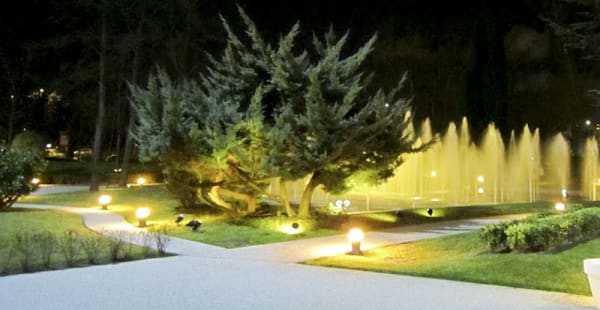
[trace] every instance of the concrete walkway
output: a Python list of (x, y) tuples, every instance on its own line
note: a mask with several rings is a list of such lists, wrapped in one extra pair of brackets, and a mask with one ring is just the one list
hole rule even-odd
[[(0, 309), (245, 309), (592, 309), (593, 301), (590, 297), (531, 290), (432, 279), (309, 266), (293, 263), (320, 256), (340, 254), (349, 250), (345, 235), (233, 249), (226, 249), (171, 237), (167, 250), (179, 256), (109, 265), (0, 277)], [(470, 220), (435, 224), (390, 232), (369, 232), (366, 236), (366, 248), (451, 234), (475, 229), (495, 220)], [(19, 207), (52, 208), (82, 214), (86, 227), (107, 235), (114, 230), (140, 231), (119, 217), (106, 211), (64, 207), (19, 204)]]

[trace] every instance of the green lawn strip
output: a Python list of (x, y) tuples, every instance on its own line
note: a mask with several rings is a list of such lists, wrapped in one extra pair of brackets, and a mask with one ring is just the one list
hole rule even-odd
[[(102, 242), (98, 247), (100, 251), (97, 264), (104, 264), (113, 262), (109, 249), (109, 240), (83, 227), (81, 216), (58, 211), (36, 210), (13, 208), (0, 212), (0, 256), (0, 274), (11, 274), (23, 272), (19, 261), (22, 256), (15, 248), (16, 236), (25, 232), (32, 234), (46, 232), (52, 233), (59, 240), (64, 238), (66, 232), (73, 231), (78, 241), (87, 238), (96, 238)], [(38, 271), (50, 269), (62, 269), (67, 267), (66, 260), (59, 245), (51, 256), (51, 264), (49, 269), (43, 265), (39, 251), (35, 251), (32, 257), (32, 271)], [(124, 257), (125, 253), (121, 252), (120, 260), (133, 260), (148, 257), (156, 257), (157, 253), (153, 250), (149, 250), (136, 246), (130, 246), (131, 251), (126, 251), (131, 257)], [(75, 267), (90, 265), (83, 248), (79, 245), (75, 260)]]
[[(400, 225), (426, 223), (444, 220), (455, 220), (468, 218), (521, 213), (530, 213), (548, 210), (552, 207), (546, 202), (527, 204), (513, 204), (485, 206), (452, 207), (435, 209), (433, 217), (428, 216), (424, 209), (406, 210), (390, 212), (336, 216), (320, 216), (318, 221), (308, 221), (302, 224), (296, 234), (283, 233), (283, 228), (289, 228), (295, 219), (280, 217), (237, 219), (193, 209), (178, 209), (179, 202), (162, 186), (145, 186), (141, 188), (133, 187), (128, 189), (112, 188), (104, 189), (97, 193), (92, 193), (88, 191), (24, 197), (19, 202), (69, 206), (100, 209), (97, 199), (102, 194), (110, 194), (114, 200), (108, 207), (111, 211), (121, 215), (130, 223), (137, 224), (134, 211), (139, 207), (147, 207), (151, 209), (151, 214), (148, 220), (148, 225), (169, 225), (169, 235), (229, 248), (286, 241), (345, 233), (349, 227), (358, 226), (366, 230), (376, 230), (396, 227)], [(199, 231), (194, 232), (184, 224), (195, 217), (204, 223)], [(174, 218), (181, 213), (186, 217), (180, 226), (175, 226)]]
[(478, 232), (462, 234), (384, 247), (367, 251), (361, 256), (345, 255), (321, 258), (305, 262), (311, 265), (335, 267), (436, 278), (552, 291), (556, 291), (584, 295), (590, 295), (587, 279), (583, 271), (583, 260), (587, 258), (600, 257), (600, 238), (589, 241), (557, 253), (525, 253), (491, 254), (484, 243), (479, 240)]
[[(178, 208), (179, 203), (161, 186), (146, 186), (142, 188), (135, 187), (128, 189), (106, 189), (97, 193), (83, 192), (77, 192), (23, 197), (19, 202), (28, 203), (58, 205), (100, 209), (97, 199), (100, 194), (108, 194), (112, 196), (113, 203), (108, 206), (109, 210), (122, 216), (130, 223), (137, 225), (138, 221), (135, 216), (135, 210), (139, 207), (147, 207), (151, 209), (151, 214), (148, 220), (148, 225), (168, 225), (169, 235), (190, 240), (206, 243), (229, 248), (272, 243), (307, 238), (326, 236), (340, 233), (334, 229), (316, 228), (313, 221), (299, 221), (289, 218), (282, 217), (250, 218), (234, 219), (223, 215), (190, 209), (182, 209)], [(201, 220), (203, 224), (198, 231), (193, 231), (184, 224), (195, 218)], [(295, 234), (287, 234), (282, 230), (291, 226), (294, 221), (300, 223), (300, 229), (291, 231)], [(184, 214), (185, 218), (178, 227), (174, 221), (178, 214)]]

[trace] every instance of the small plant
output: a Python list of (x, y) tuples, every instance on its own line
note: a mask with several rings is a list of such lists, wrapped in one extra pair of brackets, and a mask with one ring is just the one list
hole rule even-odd
[(64, 233), (63, 237), (60, 241), (60, 245), (62, 253), (65, 259), (66, 266), (72, 267), (76, 266), (76, 261), (80, 246), (79, 235), (75, 230), (69, 230)]
[(139, 232), (139, 238), (142, 242), (142, 246), (143, 246), (142, 250), (143, 252), (142, 253), (145, 258), (150, 257), (151, 247), (153, 240), (153, 239), (150, 233), (144, 231), (140, 231), (142, 232)]
[(499, 252), (506, 251), (509, 247), (507, 243), (507, 236), (505, 230), (511, 224), (507, 222), (501, 222), (503, 223), (488, 225), (481, 230), (480, 234), (480, 238), (487, 243), (490, 248), (492, 252)]
[(55, 235), (51, 232), (47, 231), (36, 233), (33, 236), (35, 242), (37, 246), (37, 250), (38, 250), (41, 257), (43, 266), (48, 269), (51, 267), (52, 258), (53, 254), (57, 251), (58, 245), (58, 241)]
[(135, 240), (136, 235), (132, 233), (128, 232), (124, 232), (121, 236), (122, 239), (124, 243), (123, 248), (123, 260), (131, 260), (133, 257), (132, 253), (133, 253), (134, 242)]
[(111, 262), (115, 263), (119, 261), (121, 258), (121, 253), (123, 249), (124, 243), (122, 236), (123, 236), (124, 232), (122, 231), (113, 231), (108, 234), (110, 236), (110, 240), (108, 243), (109, 250)]
[(1, 261), (0, 262), (0, 274), (4, 274), (9, 272), (11, 263), (14, 255), (13, 255), (15, 250), (12, 246), (4, 244), (0, 244), (0, 248), (6, 248), (6, 251), (8, 251), (7, 255), (5, 255), (3, 260)]
[(160, 225), (162, 226), (155, 227), (153, 226), (149, 231), (150, 235), (151, 235), (159, 255), (163, 256), (167, 253), (166, 250), (167, 246), (170, 241), (170, 237), (167, 234), (169, 230), (169, 229), (168, 225)]
[(19, 263), (23, 272), (30, 272), (33, 270), (33, 266), (35, 258), (36, 250), (36, 243), (32, 233), (24, 231), (22, 231), (15, 234), (12, 247), (13, 251), (18, 255)]
[(101, 251), (103, 244), (103, 238), (95, 235), (89, 235), (81, 238), (81, 245), (87, 257), (88, 263), (93, 264), (98, 264), (101, 253)]

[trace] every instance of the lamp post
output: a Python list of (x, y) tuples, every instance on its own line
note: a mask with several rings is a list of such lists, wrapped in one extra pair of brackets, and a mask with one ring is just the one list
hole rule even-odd
[(150, 213), (150, 209), (145, 207), (143, 207), (137, 209), (135, 215), (139, 222), (139, 227), (146, 227), (147, 221), (148, 216), (149, 218)]
[(107, 210), (108, 204), (112, 201), (112, 197), (109, 195), (101, 195), (98, 199), (99, 204), (101, 205), (103, 210)]
[(351, 244), (351, 252), (349, 252), (353, 255), (361, 255), (362, 253), (360, 248), (361, 246), (361, 242), (362, 242), (364, 238), (364, 234), (362, 230), (358, 228), (354, 228), (350, 230), (348, 234), (348, 238)]

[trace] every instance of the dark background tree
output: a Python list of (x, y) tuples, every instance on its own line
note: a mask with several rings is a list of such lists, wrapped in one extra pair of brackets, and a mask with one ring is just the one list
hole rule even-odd
[[(274, 41), (298, 20), (307, 33), (297, 38), (300, 46), (310, 42), (312, 33), (323, 33), (331, 24), (338, 34), (350, 28), (349, 50), (355, 49), (375, 31), (379, 37), (372, 56), (364, 66), (377, 75), (371, 86), (390, 89), (402, 72), (409, 71), (407, 88), (402, 95), (412, 97), (416, 121), (430, 116), (435, 131), (444, 131), (450, 121), (456, 121), (468, 114), (475, 129), (492, 120), (505, 133), (520, 129), (525, 123), (541, 129), (542, 134), (561, 132), (574, 139), (584, 119), (598, 117), (594, 98), (587, 96), (588, 90), (597, 87), (598, 59), (583, 56), (598, 45), (588, 44), (585, 49), (574, 49), (545, 19), (564, 27), (598, 20), (598, 12), (585, 1), (549, 1), (515, 0), (506, 1), (456, 0), (451, 5), (438, 6), (414, 0), (401, 1), (383, 0), (347, 4), (336, 1), (320, 1), (276, 2), (256, 0), (170, 0), (126, 1), (106, 0), (107, 29), (105, 70), (106, 102), (106, 121), (100, 158), (118, 156), (117, 166), (125, 165), (132, 145), (127, 146), (130, 111), (126, 81), (146, 81), (149, 73), (158, 64), (174, 78), (196, 77), (206, 64), (206, 52), (214, 54), (225, 46), (225, 34), (219, 24), (219, 14), (236, 21), (236, 2), (255, 20), (267, 40)], [(56, 145), (60, 131), (69, 133), (69, 150), (91, 146), (97, 113), (100, 39), (99, 33), (100, 17), (97, 1), (25, 0), (6, 6), (0, 13), (0, 138), (9, 141), (24, 128), (38, 132)], [(592, 39), (598, 32), (590, 31), (587, 37)]]

